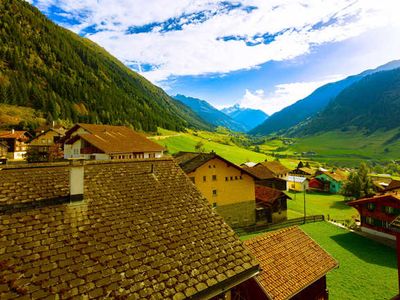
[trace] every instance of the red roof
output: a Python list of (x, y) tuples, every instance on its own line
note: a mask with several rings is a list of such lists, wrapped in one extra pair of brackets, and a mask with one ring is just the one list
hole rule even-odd
[(24, 134), (27, 134), (27, 131), (0, 131), (0, 139), (22, 139), (26, 140), (29, 138)]
[(359, 204), (373, 202), (381, 201), (386, 200), (391, 200), (400, 201), (400, 199), (396, 196), (392, 194), (387, 194), (383, 195), (377, 196), (372, 197), (359, 199), (348, 202), (347, 205), (353, 206)]
[(278, 199), (284, 197), (290, 199), (292, 199), (291, 198), (281, 191), (276, 189), (264, 186), (256, 185), (255, 189), (256, 197), (256, 201), (262, 202), (266, 204), (272, 204)]

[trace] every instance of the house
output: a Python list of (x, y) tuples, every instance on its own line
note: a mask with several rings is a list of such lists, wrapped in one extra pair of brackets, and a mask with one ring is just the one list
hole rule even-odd
[(399, 292), (398, 295), (393, 298), (393, 299), (397, 300), (400, 299), (400, 215), (399, 215), (392, 221), (390, 225), (390, 229), (395, 233), (396, 239), (396, 246), (397, 258), (398, 278), (398, 288)]
[(7, 154), (7, 158), (15, 160), (23, 160), (26, 154), (27, 147), (26, 143), (32, 136), (26, 131), (17, 131), (13, 129), (10, 131), (0, 131), (0, 143), (6, 144), (8, 148)]
[(287, 184), (288, 188), (288, 190), (292, 191), (299, 192), (307, 191), (309, 187), (309, 181), (306, 177), (292, 176), (288, 176)]
[(377, 196), (350, 201), (347, 204), (357, 209), (360, 215), (361, 221), (361, 230), (368, 233), (384, 237), (391, 239), (395, 239), (394, 233), (390, 227), (390, 223), (400, 214), (400, 199), (398, 195), (394, 194), (386, 194)]
[(392, 179), (386, 188), (385, 188), (384, 192), (398, 192), (400, 189), (400, 181), (398, 180), (393, 179), (393, 181)]
[(277, 231), (269, 232), (249, 240), (245, 241), (246, 248), (256, 257), (260, 264), (262, 271), (258, 274), (254, 280), (247, 281), (237, 288), (243, 290), (242, 295), (244, 299), (263, 300), (271, 299), (276, 300), (292, 299), (301, 300), (317, 300), (328, 299), (328, 293), (326, 279), (326, 274), (338, 266), (338, 262), (312, 239), (298, 227), (290, 227)]
[(275, 224), (287, 220), (287, 199), (292, 199), (283, 192), (279, 190), (264, 186), (256, 185), (255, 189), (256, 195), (256, 221), (258, 224), (263, 223), (270, 223)]
[(169, 158), (126, 161), (79, 161), (23, 165), (0, 169), (0, 226), (1, 230), (0, 259), (0, 299), (24, 298), (29, 299), (67, 299), (136, 299), (236, 299), (234, 287), (249, 280), (259, 273), (259, 264), (242, 243), (231, 228), (209, 206), (204, 198), (180, 168)]
[(290, 170), (290, 174), (294, 175), (295, 176), (305, 177), (309, 178), (315, 175), (315, 170), (307, 167), (300, 167), (302, 168), (297, 168), (291, 171)]
[(323, 192), (329, 192), (330, 190), (330, 185), (329, 181), (326, 181), (320, 180), (316, 178), (311, 178), (309, 181), (309, 189), (310, 191)]
[(239, 166), (244, 167), (253, 167), (258, 164), (254, 162), (246, 162), (244, 163), (243, 163)]
[(316, 172), (316, 174), (315, 178), (325, 183), (329, 183), (329, 192), (334, 194), (339, 193), (342, 187), (344, 181), (346, 181), (348, 177), (346, 173), (340, 170), (336, 170), (330, 171), (323, 169), (321, 169)]
[(255, 224), (255, 211), (256, 207), (255, 194), (255, 179), (253, 175), (234, 164), (226, 160), (214, 152), (209, 153), (179, 152), (174, 156), (175, 160), (208, 201), (230, 226), (235, 227), (243, 227)]
[(273, 173), (266, 167), (262, 164), (258, 164), (252, 167), (244, 166), (242, 164), (242, 169), (252, 174), (256, 179), (256, 184), (265, 186), (278, 189), (284, 191), (287, 189), (287, 183), (285, 179), (275, 177), (274, 173)]
[(94, 124), (86, 124), (78, 123), (66, 132), (64, 140), (64, 159), (75, 158), (81, 158), (98, 160), (148, 158), (158, 158), (163, 156), (164, 147), (147, 139), (144, 135), (140, 134), (125, 126), (100, 125)]
[(276, 178), (280, 178), (286, 180), (290, 170), (283, 165), (278, 161), (267, 161), (259, 163), (256, 165), (261, 165), (268, 169), (274, 176)]
[(58, 144), (61, 149), (61, 140), (64, 136), (65, 134), (65, 130), (61, 128), (60, 129), (54, 128), (50, 128), (40, 133), (29, 142), (29, 148), (34, 149), (38, 152), (39, 155), (48, 156), (51, 147), (53, 147)]
[(8, 146), (6, 142), (0, 142), (0, 159), (5, 159), (7, 156), (8, 150)]

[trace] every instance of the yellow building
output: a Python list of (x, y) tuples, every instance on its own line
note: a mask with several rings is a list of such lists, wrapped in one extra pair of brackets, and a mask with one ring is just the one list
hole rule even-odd
[(256, 206), (255, 195), (255, 183), (253, 175), (221, 157), (214, 152), (208, 153), (179, 152), (175, 157), (177, 162), (208, 201), (225, 220), (231, 227), (241, 227), (251, 225), (255, 223), (255, 210)]
[(308, 185), (309, 181), (308, 179), (304, 177), (294, 176), (288, 176), (287, 187), (288, 185), (288, 190), (298, 192), (307, 191), (309, 187)]

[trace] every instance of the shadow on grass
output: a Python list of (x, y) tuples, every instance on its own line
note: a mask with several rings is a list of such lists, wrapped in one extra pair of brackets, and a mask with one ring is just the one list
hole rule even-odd
[(337, 209), (345, 210), (349, 210), (354, 209), (353, 207), (346, 205), (346, 203), (342, 200), (337, 200), (339, 201), (334, 201), (330, 206), (330, 208)]
[(360, 259), (368, 263), (392, 268), (397, 269), (397, 261), (396, 254), (395, 250), (387, 246), (381, 244), (372, 240), (360, 236), (354, 233), (348, 232), (349, 233), (340, 234), (332, 236), (331, 237), (336, 243), (345, 249), (351, 252)]

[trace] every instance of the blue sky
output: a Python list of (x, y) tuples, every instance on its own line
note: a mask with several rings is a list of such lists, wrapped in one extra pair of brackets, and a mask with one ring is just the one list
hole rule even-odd
[(306, 96), (319, 86), (385, 63), (394, 59), (400, 59), (400, 21), (396, 13), (400, 8), (396, 0), (331, 0), (327, 1), (317, 0), (302, 1), (298, 0), (248, 0), (228, 1), (206, 0), (117, 0), (29, 0), (56, 23), (96, 42), (127, 65), (167, 91), (171, 95), (179, 93), (204, 99), (219, 108), (239, 103), (244, 107), (259, 108), (271, 114)]

